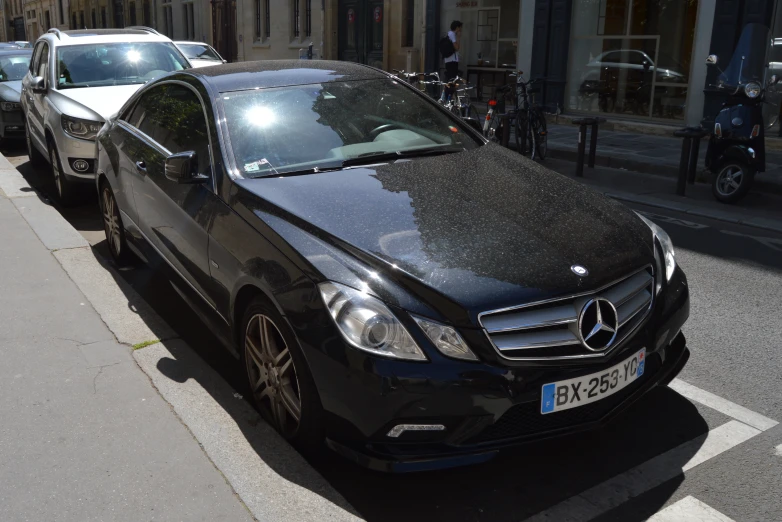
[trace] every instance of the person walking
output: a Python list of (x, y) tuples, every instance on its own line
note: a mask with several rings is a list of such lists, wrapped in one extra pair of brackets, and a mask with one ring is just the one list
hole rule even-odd
[(448, 39), (452, 42), (454, 52), (449, 56), (445, 56), (444, 60), (446, 72), (446, 79), (450, 80), (458, 76), (461, 77), (462, 73), (459, 69), (459, 53), (462, 29), (462, 22), (455, 20), (450, 25), (450, 30), (447, 34)]

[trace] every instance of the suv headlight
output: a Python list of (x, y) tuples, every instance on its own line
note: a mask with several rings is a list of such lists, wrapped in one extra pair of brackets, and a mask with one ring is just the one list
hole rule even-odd
[(16, 102), (11, 102), (3, 101), (1, 102), (0, 103), (0, 109), (2, 109), (2, 111), (9, 112), (16, 111), (20, 110), (20, 104)]
[(470, 349), (455, 329), (449, 326), (441, 324), (425, 319), (416, 316), (412, 316), (415, 321), (440, 352), (445, 356), (457, 359), (473, 361), (478, 361), (477, 356)]
[(761, 87), (759, 83), (754, 82), (750, 82), (745, 85), (744, 90), (746, 96), (753, 99), (759, 96), (761, 91)]
[(104, 124), (99, 122), (74, 118), (64, 115), (61, 116), (62, 128), (67, 134), (73, 137), (86, 140), (94, 140), (97, 134)]
[[(661, 228), (650, 220), (639, 214), (637, 214), (650, 228), (652, 230), (654, 237), (659, 243), (662, 249), (663, 257), (662, 262), (664, 266), (666, 281), (669, 282), (672, 277), (676, 267), (675, 255), (673, 243), (667, 233)], [(656, 252), (654, 257), (657, 257)]]
[(392, 358), (419, 361), (423, 361), (427, 359), (405, 328), (383, 302), (371, 295), (337, 283), (323, 282), (318, 285), (322, 297), (338, 329), (348, 343), (357, 348), (374, 354)]

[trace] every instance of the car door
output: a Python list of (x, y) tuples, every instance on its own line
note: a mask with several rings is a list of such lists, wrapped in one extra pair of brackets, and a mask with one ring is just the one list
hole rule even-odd
[[(143, 142), (125, 148), (128, 159), (127, 168), (134, 171), (132, 182), (139, 228), (144, 236), (210, 305), (215, 305), (208, 289), (211, 283), (208, 262), (208, 230), (217, 198), (214, 191), (213, 166), (210, 153), (210, 134), (201, 97), (193, 87), (180, 82), (165, 82), (150, 89), (139, 98), (139, 113), (134, 112), (131, 118), (136, 122), (137, 136)], [(210, 182), (195, 184), (180, 184), (165, 177), (165, 161), (168, 155), (192, 150), (196, 153), (199, 173), (209, 177)]]
[(40, 42), (36, 47), (27, 84), (25, 90), (27, 110), (27, 123), (30, 127), (30, 133), (37, 142), (45, 145), (45, 132), (44, 128), (45, 116), (45, 93), (35, 93), (32, 89), (32, 82), (38, 76), (43, 77), (47, 87), (48, 87), (49, 46), (46, 42)]
[(144, 112), (144, 106), (138, 99), (137, 102), (131, 105), (118, 115), (116, 123), (111, 127), (108, 137), (105, 141), (105, 150), (117, 179), (117, 186), (114, 187), (116, 196), (121, 212), (135, 224), (136, 229), (131, 228), (130, 232), (137, 236), (138, 217), (133, 190), (133, 179), (145, 173), (136, 167), (136, 162), (143, 161), (142, 157), (148, 144), (136, 128)]

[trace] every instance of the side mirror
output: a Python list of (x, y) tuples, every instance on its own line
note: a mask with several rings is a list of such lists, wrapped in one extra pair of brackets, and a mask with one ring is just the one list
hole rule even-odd
[(223, 58), (222, 63), (228, 63), (228, 61), (224, 59)]
[(776, 85), (779, 81), (779, 77), (776, 75), (772, 75), (769, 80), (769, 86), (771, 86)]
[(713, 55), (713, 54), (707, 57), (706, 63), (709, 65), (715, 65), (718, 63), (718, 59), (717, 55)]
[(198, 163), (195, 151), (188, 151), (174, 154), (166, 158), (165, 163), (165, 174), (166, 178), (179, 184), (190, 184), (205, 183), (210, 177), (199, 174), (197, 170)]
[(46, 90), (45, 81), (45, 77), (37, 76), (32, 79), (31, 84), (31, 88), (34, 93), (44, 93)]

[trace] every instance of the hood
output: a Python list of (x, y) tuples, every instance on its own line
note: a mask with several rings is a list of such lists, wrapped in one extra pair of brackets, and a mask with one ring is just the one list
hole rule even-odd
[(4, 101), (13, 102), (19, 103), (22, 84), (21, 80), (16, 81), (8, 81), (0, 83), (0, 99)]
[(222, 61), (208, 60), (192, 58), (188, 58), (189, 61), (193, 68), (199, 68), (218, 65), (222, 65), (223, 63)]
[[(392, 164), (309, 175), (238, 181), (240, 185), (272, 205), (257, 203), (293, 224), (374, 265), (374, 269), (406, 287), (420, 289), (421, 284), (474, 313), (598, 288), (653, 262), (652, 232), (634, 213), (622, 205), (506, 149), (489, 144), (474, 151), (399, 162)], [(576, 263), (589, 269), (589, 275), (581, 279), (570, 270)]]
[(88, 113), (90, 112), (97, 114), (104, 121), (117, 112), (124, 104), (142, 85), (125, 85), (117, 86), (77, 88), (52, 91), (50, 95), (63, 113), (70, 116), (87, 119), (94, 119), (94, 115)]

